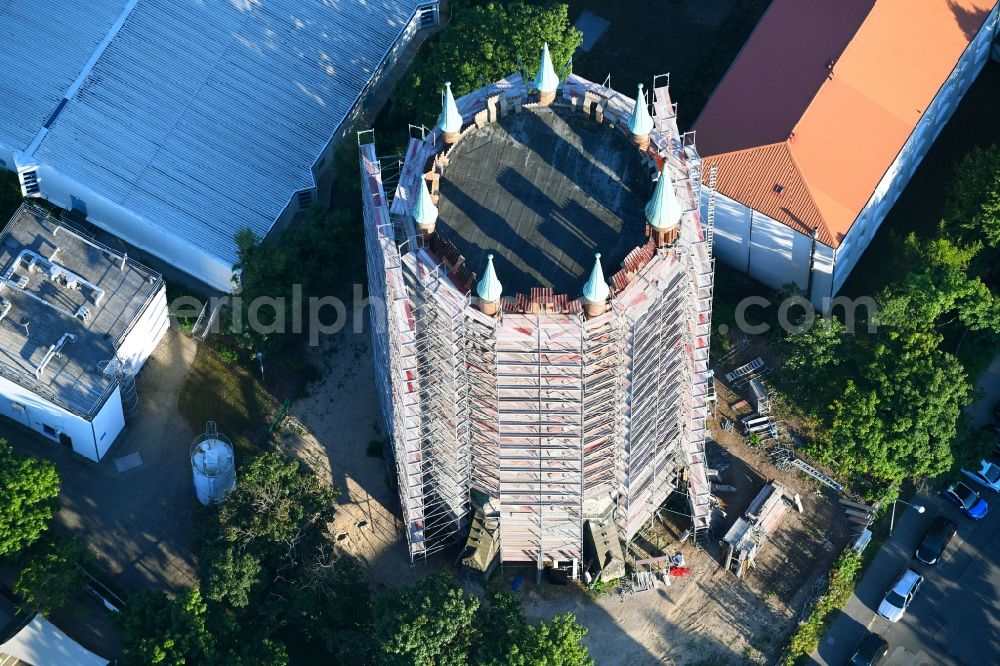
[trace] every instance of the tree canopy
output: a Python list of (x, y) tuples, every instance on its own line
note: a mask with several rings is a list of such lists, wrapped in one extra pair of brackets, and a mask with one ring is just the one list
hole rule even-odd
[[(790, 336), (782, 380), (805, 413), (819, 425), (810, 452), (842, 473), (859, 472), (881, 483), (893, 484), (907, 478), (935, 476), (982, 455), (989, 442), (973, 434), (961, 409), (974, 397), (967, 366), (980, 367), (994, 354), (1000, 328), (1000, 302), (986, 272), (978, 268), (983, 252), (1000, 242), (1000, 150), (974, 149), (960, 164), (949, 190), (946, 218), (933, 238), (919, 238), (912, 234), (896, 241), (892, 254), (903, 272), (877, 296), (876, 332), (846, 331), (838, 320), (824, 321), (810, 330)], [(979, 345), (963, 355), (963, 344), (985, 344), (987, 352)]]
[(84, 547), (74, 540), (62, 538), (45, 538), (24, 552), (25, 563), (13, 588), (24, 599), (28, 608), (35, 612), (47, 615), (54, 611), (72, 608), (76, 598), (84, 588), (85, 579), (81, 565), (89, 558)]
[(551, 621), (532, 625), (527, 622), (516, 597), (503, 592), (493, 591), (486, 603), (464, 592), (448, 574), (439, 574), (427, 578), (414, 586), (390, 591), (379, 598), (376, 604), (375, 617), (380, 664), (435, 664), (455, 666), (590, 666), (593, 662), (581, 641), (588, 631), (579, 625), (571, 614), (557, 616)]
[(980, 242), (991, 248), (1000, 247), (1000, 148), (995, 146), (973, 148), (957, 165), (948, 190), (949, 195), (944, 212), (945, 226), (949, 234), (968, 244)]
[(456, 97), (462, 95), (516, 72), (532, 78), (536, 75), (543, 44), (547, 42), (557, 74), (564, 76), (572, 54), (582, 41), (582, 34), (573, 27), (568, 18), (568, 5), (556, 2), (545, 6), (526, 3), (522, 0), (476, 4), (467, 0), (452, 2), (452, 17), (447, 27), (429, 41), (396, 90), (392, 99), (391, 126), (404, 128), (407, 123), (422, 123), (431, 127), (440, 111), (442, 85), (448, 80)]
[(237, 486), (218, 507), (207, 507), (199, 516), (195, 551), (198, 556), (201, 587), (170, 599), (161, 594), (143, 595), (123, 613), (123, 642), (133, 663), (196, 664), (280, 664), (286, 661), (286, 647), (308, 640), (318, 651), (326, 650), (324, 664), (368, 664), (372, 653), (370, 590), (353, 560), (335, 550), (326, 528), (335, 514), (336, 492), (294, 461), (272, 452), (248, 460), (239, 468)]
[(287, 656), (284, 646), (250, 627), (240, 627), (234, 618), (218, 607), (212, 609), (203, 599), (198, 589), (189, 589), (171, 599), (161, 592), (146, 590), (131, 597), (127, 606), (117, 619), (121, 635), (124, 664), (139, 666), (153, 665), (174, 666), (280, 666), (287, 663)]
[(0, 524), (0, 557), (13, 554), (38, 540), (47, 527), (58, 506), (57, 498), (60, 486), (60, 480), (54, 465), (50, 462), (33, 457), (17, 455), (5, 440), (0, 439)]

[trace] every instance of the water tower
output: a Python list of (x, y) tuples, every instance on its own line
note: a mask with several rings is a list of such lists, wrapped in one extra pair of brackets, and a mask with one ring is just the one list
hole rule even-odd
[(204, 505), (222, 503), (226, 494), (234, 488), (236, 482), (234, 452), (232, 444), (226, 436), (219, 434), (215, 421), (209, 421), (204, 432), (195, 439), (191, 447), (191, 460), (195, 490), (198, 500)]

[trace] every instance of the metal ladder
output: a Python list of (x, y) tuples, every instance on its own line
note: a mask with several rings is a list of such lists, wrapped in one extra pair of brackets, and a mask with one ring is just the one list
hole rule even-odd
[(711, 164), (709, 172), (709, 180), (708, 184), (709, 190), (709, 195), (707, 209), (706, 234), (706, 240), (709, 256), (712, 256), (714, 244), (714, 223), (716, 200), (717, 168), (717, 164)]
[(843, 492), (843, 485), (838, 483), (830, 477), (797, 457), (790, 461), (790, 464), (818, 480), (822, 483), (835, 490), (838, 494)]

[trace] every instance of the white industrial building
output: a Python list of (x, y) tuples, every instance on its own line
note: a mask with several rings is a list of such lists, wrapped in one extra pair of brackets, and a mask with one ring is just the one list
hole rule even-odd
[(165, 286), (159, 274), (65, 226), (36, 205), (21, 205), (0, 236), (0, 414), (36, 431), (88, 459), (99, 461), (125, 427), (125, 412), (135, 404), (134, 374), (140, 369), (168, 327)]
[(263, 237), (318, 199), (328, 199), (330, 163), (335, 142), (357, 116), (374, 87), (419, 29), (438, 23), (437, 0), (376, 0), (331, 3), (323, 0), (45, 0), (9, 0), (0, 4), (0, 167), (18, 171), (25, 196), (44, 198), (63, 208), (78, 210), (91, 222), (218, 289), (230, 291), (236, 254), (234, 233), (246, 227)]
[(836, 295), (933, 142), (988, 59), (997, 32), (998, 12), (996, 0), (848, 0), (831, 4), (828, 0), (774, 0), (694, 125), (707, 173), (716, 167), (715, 254), (722, 261), (775, 289), (793, 282), (819, 308)]

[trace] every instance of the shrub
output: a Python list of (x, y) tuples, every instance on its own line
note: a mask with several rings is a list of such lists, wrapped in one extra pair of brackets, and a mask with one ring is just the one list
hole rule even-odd
[(800, 658), (808, 656), (818, 645), (823, 634), (829, 623), (832, 612), (841, 608), (850, 598), (855, 586), (857, 576), (861, 568), (862, 558), (860, 553), (849, 547), (843, 551), (832, 566), (827, 591), (815, 604), (808, 617), (800, 626), (790, 641), (788, 652), (783, 662), (785, 666), (793, 666)]

